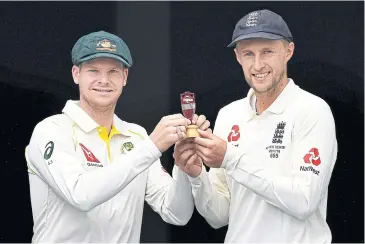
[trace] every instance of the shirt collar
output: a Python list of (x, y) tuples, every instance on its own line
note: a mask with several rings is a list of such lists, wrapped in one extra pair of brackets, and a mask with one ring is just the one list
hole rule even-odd
[[(101, 126), (92, 119), (79, 105), (79, 101), (78, 101), (71, 100), (67, 101), (65, 106), (62, 111), (65, 114), (69, 117), (86, 133), (88, 133), (95, 129), (101, 128)], [(120, 119), (114, 114), (113, 123), (111, 133), (116, 134), (121, 134), (126, 136), (130, 136), (133, 134), (129, 131), (128, 124)]]
[(292, 102), (292, 98), (297, 87), (292, 79), (289, 78), (289, 82), (288, 83), (280, 94), (270, 106), (267, 110), (275, 114), (279, 114), (283, 113), (287, 105), (291, 103)]
[(248, 98), (244, 100), (244, 108), (245, 112), (244, 113), (245, 115), (243, 119), (247, 122), (255, 116), (256, 116), (256, 110), (255, 112), (251, 106), (251, 100), (254, 93), (253, 89), (251, 88), (248, 93), (247, 97)]
[[(288, 83), (283, 90), (267, 110), (267, 111), (271, 112), (275, 114), (280, 114), (284, 111), (286, 106), (291, 102), (291, 97), (292, 99), (294, 91), (297, 87), (292, 79), (289, 78), (289, 82)], [(245, 98), (244, 110), (245, 108), (245, 113), (247, 116), (245, 119), (247, 122), (255, 116), (257, 116), (250, 103), (253, 95), (254, 95), (254, 91), (252, 88), (248, 91), (247, 98), (246, 100)]]

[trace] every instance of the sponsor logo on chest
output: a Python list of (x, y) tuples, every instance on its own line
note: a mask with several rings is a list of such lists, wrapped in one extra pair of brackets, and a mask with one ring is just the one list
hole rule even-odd
[(231, 143), (233, 143), (231, 144), (237, 147), (239, 146), (238, 140), (240, 139), (240, 129), (238, 125), (233, 125), (232, 128), (227, 137), (227, 141)]
[(82, 150), (87, 161), (87, 166), (96, 167), (103, 167), (103, 165), (96, 157), (84, 144), (80, 143), (79, 144)]

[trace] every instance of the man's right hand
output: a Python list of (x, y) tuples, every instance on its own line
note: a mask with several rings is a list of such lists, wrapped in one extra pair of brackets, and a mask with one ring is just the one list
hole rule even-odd
[(156, 146), (160, 150), (161, 154), (180, 139), (186, 139), (186, 126), (190, 124), (190, 120), (186, 119), (182, 114), (176, 114), (163, 117), (157, 125), (154, 130), (149, 136)]
[(175, 160), (175, 164), (184, 172), (190, 176), (195, 177), (199, 176), (202, 170), (202, 160), (197, 156), (195, 148), (195, 144), (193, 140), (193, 138), (188, 138), (186, 139), (177, 141), (175, 145), (173, 156)]

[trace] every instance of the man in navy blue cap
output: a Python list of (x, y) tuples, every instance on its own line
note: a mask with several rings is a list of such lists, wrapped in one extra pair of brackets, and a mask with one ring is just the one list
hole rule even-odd
[[(185, 225), (192, 215), (194, 207), (190, 183), (185, 173), (176, 165), (173, 170), (173, 178), (163, 169), (159, 159), (162, 153), (177, 141), (185, 138), (185, 126), (191, 122), (179, 114), (164, 116), (149, 136), (142, 126), (121, 120), (114, 113), (116, 104), (127, 82), (129, 70), (133, 63), (129, 48), (121, 38), (110, 33), (99, 31), (83, 36), (77, 41), (72, 50), (72, 75), (75, 83), (79, 85), (80, 101), (68, 101), (61, 114), (49, 117), (37, 124), (26, 151), (34, 225), (32, 242), (52, 243), (57, 242), (88, 243), (92, 242), (105, 243), (139, 243), (141, 229), (144, 199), (166, 222), (177, 225)], [(204, 116), (195, 116), (197, 126), (204, 130), (210, 126)]]
[[(245, 15), (236, 25), (229, 47), (233, 47), (238, 62), (241, 66), (246, 80), (250, 88), (247, 97), (233, 102), (220, 110), (217, 117), (213, 134), (205, 131), (198, 130), (202, 138), (195, 138), (193, 143), (187, 140), (175, 144), (175, 160), (181, 165), (190, 165), (183, 170), (190, 176), (196, 208), (212, 227), (219, 228), (228, 224), (228, 231), (224, 242), (229, 243), (237, 242), (244, 243), (262, 242), (299, 243), (331, 243), (331, 232), (326, 221), (328, 187), (337, 156), (337, 144), (334, 119), (330, 108), (324, 100), (303, 90), (295, 84), (293, 80), (287, 77), (287, 64), (294, 52), (293, 37), (287, 25), (281, 16), (268, 10), (258, 10)], [(211, 168), (208, 174), (202, 162)]]

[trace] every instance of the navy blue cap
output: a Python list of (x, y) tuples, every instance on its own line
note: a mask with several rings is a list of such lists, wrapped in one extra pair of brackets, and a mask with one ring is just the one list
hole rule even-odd
[(255, 38), (261, 38), (275, 40), (284, 39), (290, 42), (294, 41), (292, 35), (286, 23), (281, 16), (269, 10), (263, 9), (265, 10), (259, 10), (249, 13), (239, 20), (235, 27), (232, 37), (232, 42), (227, 47), (231, 47), (235, 46), (236, 42), (246, 39)]

